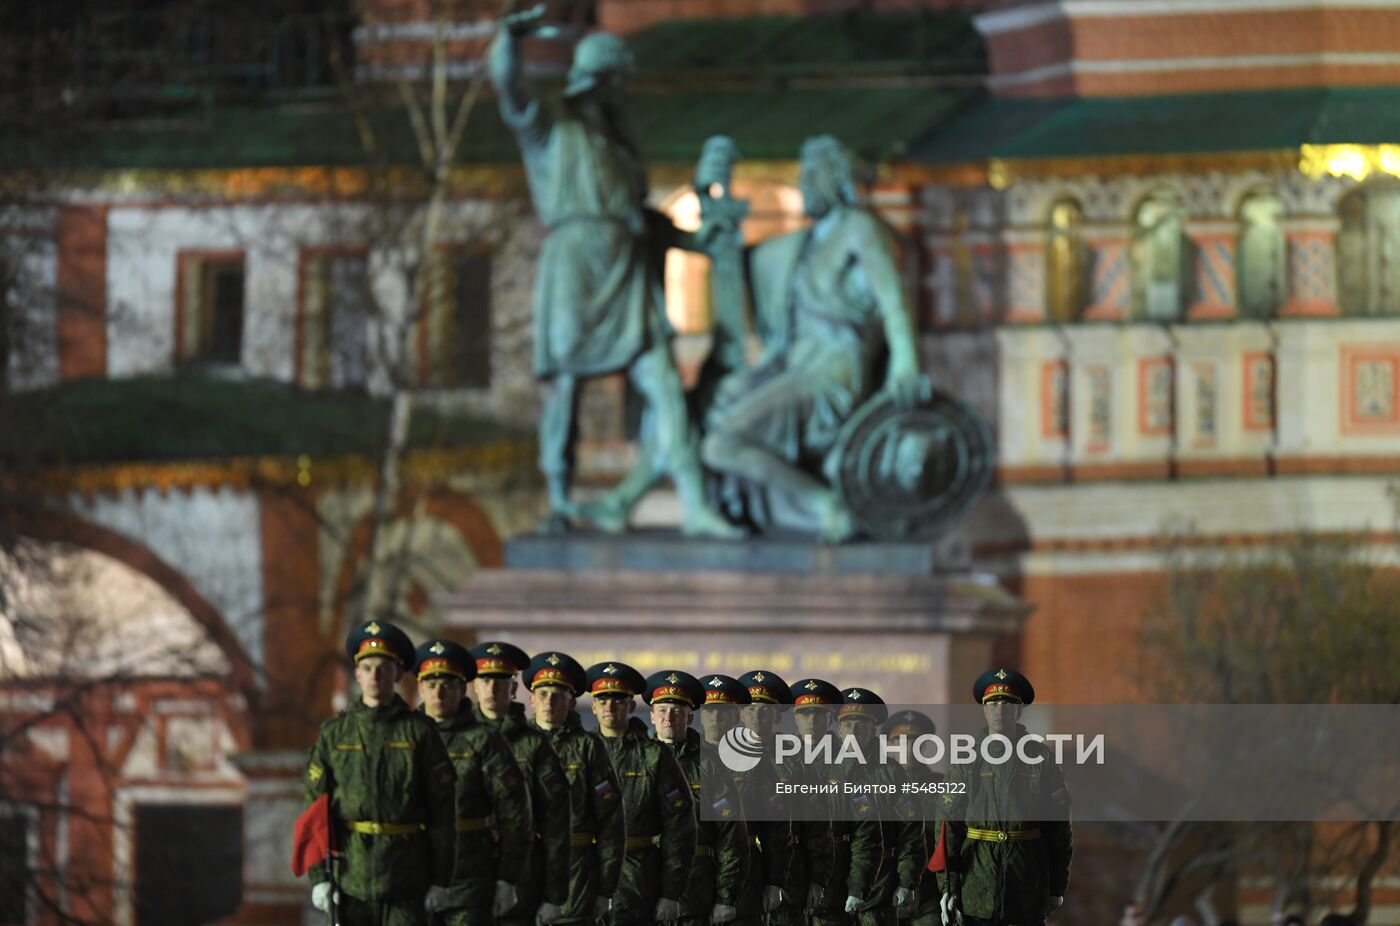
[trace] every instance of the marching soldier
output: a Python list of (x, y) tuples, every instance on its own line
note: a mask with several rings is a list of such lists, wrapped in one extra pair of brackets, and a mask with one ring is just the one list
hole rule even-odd
[[(730, 772), (748, 830), (750, 842), (748, 870), (738, 905), (738, 923), (742, 926), (758, 926), (765, 915), (775, 915), (787, 897), (784, 888), (790, 873), (788, 858), (792, 849), (792, 827), (788, 817), (787, 802), (777, 789), (779, 774), (767, 754), (759, 757), (758, 764), (750, 770)], [(705, 702), (699, 711), (703, 739), (712, 746), (717, 746), (722, 737), (739, 724), (741, 707), (752, 702), (748, 688), (729, 675), (711, 674), (704, 677)]]
[[(919, 711), (903, 710), (891, 717), (881, 729), (888, 742), (896, 742), (902, 738), (906, 748), (904, 768), (910, 780), (920, 784), (944, 781), (944, 775), (917, 759), (914, 753), (914, 743), (920, 736), (936, 734), (936, 726), (931, 718)], [(925, 862), (917, 863), (917, 869), (911, 872), (907, 855), (901, 859), (899, 874), (901, 884), (917, 881), (918, 886), (912, 910), (907, 904), (896, 908), (901, 918), (908, 917), (912, 919), (912, 926), (939, 926), (940, 919), (939, 906), (941, 896), (935, 874), (927, 870)], [(926, 819), (922, 825), (922, 847), (920, 853), (925, 860), (932, 856), (936, 845), (941, 815), (933, 819)], [(927, 807), (937, 805), (926, 796), (911, 800), (914, 805)], [(901, 800), (896, 806), (903, 816), (908, 803)]]
[[(816, 926), (849, 926), (855, 922), (855, 914), (871, 892), (883, 850), (882, 834), (872, 806), (867, 807), (868, 817), (853, 821), (846, 804), (858, 810), (862, 801), (845, 796), (832, 796), (832, 866), (826, 882), (826, 889), (812, 913), (812, 923)], [(817, 770), (826, 784), (839, 786), (855, 771), (833, 764)], [(841, 705), (834, 713), (835, 717), (851, 716), (845, 692), (839, 692)], [(839, 739), (844, 731), (838, 726), (833, 732)]]
[(690, 788), (672, 750), (648, 737), (646, 726), (631, 716), (635, 697), (645, 689), (645, 681), (636, 670), (620, 662), (606, 662), (589, 667), (586, 677), (599, 730), (621, 783), (627, 829), (626, 848), (618, 890), (613, 896), (610, 926), (646, 926), (657, 921), (672, 922), (681, 916), (680, 900), (684, 894), (696, 848), (696, 822)]
[[(970, 926), (1026, 926), (1039, 923), (1062, 904), (1068, 881), (1072, 850), (1072, 830), (1069, 820), (1070, 798), (1062, 772), (1042, 742), (1018, 743), (1028, 732), (1018, 721), (1023, 706), (1032, 703), (1035, 691), (1023, 674), (1004, 667), (986, 671), (973, 683), (973, 698), (982, 706), (987, 725), (983, 736), (1001, 734), (1013, 743), (1011, 760), (998, 764), (984, 762), (979, 752), (975, 762), (952, 766), (952, 781), (966, 784), (966, 793), (945, 795), (944, 844), (929, 865), (933, 867), (946, 858), (946, 869), (938, 874), (943, 896), (940, 907), (944, 925), (959, 921)], [(1017, 754), (1019, 749), (1042, 758), (1038, 764), (1024, 763)]]
[[(916, 802), (904, 802), (905, 814), (897, 814), (895, 801), (858, 795), (852, 800), (858, 814), (869, 813), (878, 828), (879, 853), (868, 877), (859, 859), (854, 858), (847, 878), (848, 892), (845, 908), (863, 926), (893, 926), (897, 906), (912, 909), (922, 846), (922, 830)], [(870, 689), (848, 688), (842, 692), (844, 702), (838, 713), (838, 737), (854, 737), (868, 757), (877, 751), (876, 730), (888, 717), (888, 710), (881, 698)], [(865, 782), (892, 785), (897, 795), (907, 780), (901, 768), (893, 763), (877, 763), (872, 765), (852, 766), (847, 772)], [(902, 870), (905, 880), (901, 883), (899, 875)]]
[(323, 864), (311, 869), (313, 905), (326, 913), (338, 902), (341, 926), (415, 926), (426, 923), (425, 902), (444, 899), (453, 874), (455, 801), (453, 766), (432, 721), (407, 705), (394, 689), (406, 668), (414, 663), (414, 646), (405, 634), (387, 621), (370, 621), (348, 634), (346, 648), (361, 694), (346, 711), (324, 722), (311, 752), (304, 776), (307, 804), (329, 793), (336, 843), (343, 855), (336, 886), (331, 884)]
[[(647, 678), (643, 698), (650, 706), (656, 739), (673, 749), (694, 798), (698, 841), (682, 901), (680, 922), (685, 926), (730, 923), (736, 918), (748, 862), (748, 835), (736, 796), (730, 793), (718, 755), (690, 725), (695, 707), (705, 701), (705, 690), (693, 675), (675, 670), (663, 670)], [(699, 800), (717, 797), (712, 804), (721, 821), (701, 821)]]
[(568, 899), (571, 819), (570, 795), (567, 777), (547, 735), (526, 721), (523, 706), (514, 700), (515, 676), (529, 665), (529, 657), (515, 645), (494, 641), (480, 643), (469, 651), (475, 661), (477, 675), (473, 682), (476, 717), (504, 737), (529, 785), (531, 810), (535, 831), (528, 857), (517, 881), (518, 904), (500, 919), (503, 926), (532, 926), (555, 923)]
[[(765, 744), (770, 744), (782, 713), (793, 701), (792, 690), (776, 672), (761, 669), (742, 674), (737, 681), (749, 691), (750, 705), (740, 710), (744, 726), (754, 731)], [(797, 924), (804, 919), (801, 908), (809, 892), (809, 874), (798, 840), (799, 832), (809, 824), (794, 824), (786, 860), (786, 877), (775, 886), (781, 888), (781, 896), (776, 898), (766, 890), (765, 907), (776, 900), (777, 905), (768, 909), (768, 917), (780, 924)], [(811, 771), (804, 766), (800, 755), (776, 765), (775, 770), (780, 780), (787, 783), (804, 779)]]
[[(845, 884), (835, 884), (833, 878), (837, 863), (838, 836), (836, 826), (829, 817), (824, 820), (806, 820), (794, 823), (796, 854), (801, 855), (797, 865), (805, 873), (806, 883), (799, 886), (804, 916), (800, 920), (818, 926), (826, 922), (839, 922), (843, 916)], [(795, 729), (807, 747), (829, 737), (834, 718), (843, 700), (841, 691), (823, 679), (808, 678), (797, 681), (791, 688)], [(794, 780), (806, 783), (820, 783), (826, 780), (828, 770), (812, 765), (793, 764)], [(842, 830), (842, 857), (849, 855), (850, 834)], [(842, 860), (842, 872), (849, 863)]]
[(604, 742), (597, 733), (584, 730), (576, 709), (577, 698), (587, 687), (585, 671), (579, 663), (562, 652), (537, 653), (521, 676), (534, 707), (532, 723), (549, 737), (568, 778), (573, 816), (570, 843), (569, 892), (559, 924), (579, 924), (607, 917), (621, 874), (626, 834), (622, 790)]
[(456, 772), (456, 857), (449, 899), (432, 911), (439, 926), (489, 926), (516, 904), (515, 878), (524, 866), (533, 835), (528, 788), (507, 744), (494, 730), (477, 720), (465, 695), (466, 685), (476, 674), (475, 664), (465, 647), (450, 640), (434, 640), (420, 646), (416, 655), (416, 671), (425, 714), (435, 722)]

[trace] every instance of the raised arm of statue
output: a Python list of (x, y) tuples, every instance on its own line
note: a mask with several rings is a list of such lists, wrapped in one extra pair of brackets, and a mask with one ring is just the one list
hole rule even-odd
[(529, 34), (546, 35), (555, 31), (553, 27), (540, 25), (546, 8), (542, 3), (530, 9), (510, 14), (502, 20), (490, 50), (488, 62), (488, 75), (497, 94), (503, 120), (519, 133), (538, 135), (545, 130), (541, 122), (540, 101), (534, 97), (523, 75), (520, 47), (520, 39)]

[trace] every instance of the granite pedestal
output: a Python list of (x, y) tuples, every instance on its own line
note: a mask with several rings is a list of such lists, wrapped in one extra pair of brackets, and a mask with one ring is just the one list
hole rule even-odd
[(611, 658), (625, 661), (644, 673), (664, 668), (735, 675), (762, 667), (790, 680), (817, 675), (841, 686), (862, 685), (878, 691), (890, 704), (965, 702), (971, 681), (991, 663), (994, 640), (1019, 633), (1030, 607), (985, 576), (969, 571), (946, 545), (891, 543), (819, 544), (804, 538), (756, 538), (740, 542), (697, 540), (659, 529), (620, 535), (525, 536), (507, 542), (504, 568), (476, 571), (462, 590), (435, 598), (449, 629), (516, 643), (528, 652), (559, 648), (586, 665)]

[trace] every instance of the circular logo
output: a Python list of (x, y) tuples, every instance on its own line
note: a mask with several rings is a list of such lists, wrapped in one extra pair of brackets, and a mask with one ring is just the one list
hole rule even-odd
[(756, 767), (763, 755), (763, 744), (757, 734), (743, 726), (737, 726), (725, 733), (718, 744), (718, 753), (725, 767), (734, 772), (747, 772)]

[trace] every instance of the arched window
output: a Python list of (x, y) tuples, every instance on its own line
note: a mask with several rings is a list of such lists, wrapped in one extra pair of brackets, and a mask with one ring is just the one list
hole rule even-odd
[(1339, 205), (1340, 230), (1337, 239), (1337, 270), (1339, 303), (1344, 315), (1379, 315), (1400, 314), (1400, 184), (1387, 183), (1359, 188), (1342, 199)]
[(1281, 225), (1283, 203), (1277, 194), (1269, 191), (1259, 191), (1248, 195), (1241, 204), (1239, 212), (1239, 235), (1237, 243), (1237, 282), (1239, 315), (1246, 318), (1270, 318), (1284, 301), (1286, 280), (1286, 241)]
[(1183, 284), (1184, 274), (1183, 210), (1178, 196), (1170, 191), (1159, 191), (1151, 194), (1141, 203), (1135, 214), (1131, 247), (1132, 269), (1132, 313), (1134, 317), (1157, 320), (1176, 320), (1181, 316), (1186, 288)]
[(1052, 321), (1067, 322), (1076, 320), (1085, 305), (1087, 289), (1086, 272), (1086, 251), (1082, 235), (1082, 209), (1076, 200), (1065, 198), (1056, 201), (1050, 209), (1046, 245), (1046, 292), (1047, 314)]

